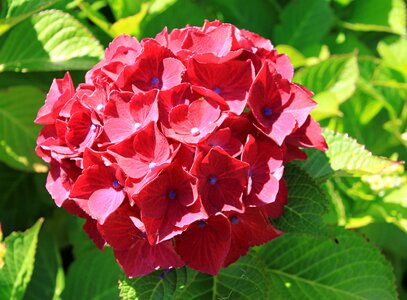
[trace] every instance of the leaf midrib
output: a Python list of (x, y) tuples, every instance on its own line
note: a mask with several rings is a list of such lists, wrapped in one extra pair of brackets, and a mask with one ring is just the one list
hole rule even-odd
[[(294, 281), (301, 282), (308, 284), (308, 285), (323, 289), (330, 290), (335, 293), (344, 295), (345, 297), (345, 295), (352, 298), (350, 299), (361, 300), (366, 300), (366, 298), (359, 296), (343, 290), (335, 288), (331, 286), (322, 284), (315, 281), (312, 281), (298, 276), (275, 269), (269, 268), (269, 272), (276, 274), (278, 276), (284, 276), (293, 279)], [(346, 298), (349, 299), (351, 298)]]

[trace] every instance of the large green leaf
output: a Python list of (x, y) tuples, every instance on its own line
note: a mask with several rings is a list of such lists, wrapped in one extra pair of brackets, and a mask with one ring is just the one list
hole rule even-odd
[(392, 172), (395, 165), (399, 164), (399, 162), (392, 161), (386, 158), (372, 155), (372, 153), (366, 150), (364, 146), (357, 143), (357, 141), (345, 134), (334, 132), (330, 130), (324, 130), (324, 136), (327, 142), (329, 148), (326, 154), (329, 160), (330, 167), (335, 171), (341, 173), (339, 174), (353, 175), (357, 176), (362, 175), (385, 174), (387, 172)]
[(317, 184), (307, 173), (297, 166), (293, 165), (286, 166), (284, 178), (287, 180), (288, 196), (288, 202), (285, 208), (284, 214), (278, 219), (273, 221), (277, 228), (278, 228), (285, 232), (304, 233), (308, 233), (317, 234), (321, 233), (326, 234), (327, 231), (323, 222), (323, 217), (327, 210), (327, 202), (324, 193)]
[(29, 17), (35, 13), (40, 11), (50, 6), (60, 0), (38, 0), (34, 1), (28, 0), (8, 0), (8, 4), (7, 9), (2, 10), (0, 14), (0, 36), (3, 34), (15, 25)]
[(266, 273), (264, 264), (253, 255), (248, 255), (226, 269), (222, 269), (220, 273), (216, 276), (212, 276), (195, 271), (189, 268), (182, 268), (175, 270), (158, 271), (147, 276), (133, 279), (126, 279), (121, 281), (120, 286), (120, 295), (122, 299), (127, 300), (161, 299), (176, 300), (203, 299), (268, 299), (269, 282)]
[(238, 27), (247, 29), (269, 38), (271, 37), (272, 31), (277, 20), (277, 11), (273, 5), (273, 1), (263, 0), (254, 1), (236, 0), (222, 1), (224, 0), (212, 0), (212, 1), (225, 17), (230, 22)]
[(48, 216), (49, 210), (55, 206), (52, 200), (44, 187), (45, 183), (46, 175), (42, 174), (24, 172), (20, 172), (10, 168), (0, 162), (0, 221), (6, 234), (10, 233), (14, 230), (23, 230), (32, 224), (41, 216)]
[(77, 69), (87, 69), (94, 65), (103, 55), (103, 49), (98, 40), (90, 33), (88, 29), (73, 17), (67, 13), (57, 10), (47, 10), (39, 13), (35, 14), (15, 27), (4, 37), (4, 41), (0, 49), (0, 71), (9, 70), (15, 71), (54, 70)]
[(108, 3), (114, 15), (116, 20), (130, 16), (135, 14), (140, 10), (142, 1), (138, 0), (107, 0)]
[(377, 249), (373, 247), (355, 234), (338, 229), (332, 238), (320, 238), (302, 235), (287, 234), (262, 247), (257, 256), (264, 260), (270, 274), (271, 284), (269, 299), (303, 299), (340, 300), (345, 299), (349, 300), (376, 299), (397, 299), (392, 271), (388, 263)]
[(40, 127), (32, 124), (37, 112), (44, 100), (45, 94), (34, 86), (20, 86), (18, 87), (13, 87), (4, 90), (0, 90), (0, 160), (12, 167), (22, 170), (31, 171), (46, 171), (46, 167), (37, 156), (34, 151), (36, 144), (36, 140)]
[(390, 267), (378, 250), (356, 235), (338, 228), (330, 237), (314, 237), (302, 234), (292, 234), (288, 233), (264, 246), (256, 249), (226, 269), (222, 269), (218, 276), (210, 276), (185, 268), (174, 270), (160, 271), (144, 277), (122, 280), (120, 284), (120, 295), (124, 300), (163, 299), (279, 299), (285, 300), (296, 299), (336, 299), (340, 300), (345, 299), (365, 300), (376, 299), (396, 299), (393, 274)]
[(34, 267), (34, 261), (37, 245), (38, 235), (43, 219), (40, 219), (34, 226), (23, 233), (14, 232), (5, 239), (6, 251), (4, 259), (4, 265), (2, 269), (0, 269), (0, 299), (9, 300), (18, 300), (23, 298), (27, 285), (31, 278)]
[(34, 273), (25, 293), (24, 300), (59, 300), (64, 286), (64, 271), (62, 267), (62, 263), (59, 251), (52, 233), (52, 228), (48, 226), (47, 222), (46, 222), (43, 230), (40, 232), (37, 253), (35, 259)]
[(406, 79), (407, 77), (407, 38), (401, 38), (395, 41), (393, 40), (384, 40), (379, 42), (377, 49), (380, 55), (383, 59), (386, 64), (391, 67), (396, 69), (405, 74)]
[(345, 56), (339, 56), (330, 58), (316, 65), (304, 68), (297, 73), (294, 78), (295, 81), (304, 85), (317, 94), (313, 97), (319, 104), (312, 113), (315, 118), (320, 119), (341, 114), (339, 110), (339, 105), (350, 97), (354, 92), (356, 88), (356, 84), (359, 74), (356, 57), (347, 55)]
[(154, 4), (152, 5), (153, 13), (146, 16), (141, 23), (141, 37), (149, 37), (154, 36), (159, 32), (161, 32), (164, 27), (168, 27), (169, 30), (186, 26), (188, 24), (202, 26), (205, 19), (215, 19), (216, 15), (212, 8), (200, 1), (180, 0), (174, 1), (163, 1), (167, 5), (159, 9)]
[(102, 300), (110, 300), (119, 299), (119, 292), (117, 287), (118, 281), (122, 275), (121, 270), (114, 258), (111, 248), (107, 248), (102, 252), (96, 249), (87, 252), (86, 254), (74, 261), (67, 273), (65, 288), (62, 295), (62, 299), (70, 300), (73, 299), (82, 299), (91, 300), (95, 299)]
[(349, 29), (360, 31), (378, 31), (398, 33), (399, 34), (404, 35), (406, 31), (406, 6), (403, 0), (359, 0), (353, 2), (348, 8), (349, 16), (343, 24), (343, 26)]
[(325, 34), (329, 31), (334, 20), (334, 15), (327, 1), (323, 0), (303, 0), (301, 1), (291, 1), (284, 9), (280, 16), (281, 24), (277, 25), (275, 28), (273, 41), (277, 44), (288, 44), (293, 46), (301, 51), (306, 47), (315, 44), (319, 44)]

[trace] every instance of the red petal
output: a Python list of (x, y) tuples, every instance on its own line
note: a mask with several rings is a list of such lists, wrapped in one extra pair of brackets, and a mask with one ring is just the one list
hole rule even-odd
[(231, 234), (231, 227), (227, 218), (224, 215), (220, 214), (211, 217), (206, 221), (199, 221), (193, 224), (181, 235), (175, 239), (175, 249), (188, 266), (201, 272), (208, 273), (215, 276), (219, 271), (230, 248)]

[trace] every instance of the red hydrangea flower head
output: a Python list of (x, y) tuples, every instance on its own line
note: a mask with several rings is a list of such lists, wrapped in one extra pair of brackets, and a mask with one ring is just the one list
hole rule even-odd
[(123, 34), (112, 41), (106, 51), (104, 59), (87, 72), (84, 83), (75, 88), (69, 74), (53, 81), (43, 107), (39, 109), (35, 122), (44, 125), (37, 139), (36, 153), (50, 165), (46, 186), (56, 205), (85, 220), (84, 230), (100, 249), (110, 245), (118, 262), (129, 277), (143, 276), (160, 268), (174, 268), (186, 265), (196, 270), (214, 275), (247, 253), (252, 246), (263, 244), (283, 234), (272, 226), (268, 218), (278, 218), (284, 211), (288, 192), (283, 176), (285, 163), (295, 159), (306, 159), (306, 154), (300, 148), (327, 149), (319, 124), (310, 117), (310, 112), (316, 105), (307, 89), (292, 82), (293, 68), (287, 56), (276, 51), (271, 41), (256, 34), (219, 21), (206, 21), (202, 27), (190, 26), (169, 32), (166, 28), (154, 38), (139, 40)]

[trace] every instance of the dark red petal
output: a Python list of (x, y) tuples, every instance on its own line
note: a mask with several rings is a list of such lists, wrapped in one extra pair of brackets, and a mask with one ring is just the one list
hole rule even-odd
[(218, 273), (230, 248), (231, 234), (231, 227), (227, 218), (224, 215), (221, 214), (210, 217), (207, 221), (198, 221), (193, 224), (182, 234), (175, 239), (175, 249), (188, 266), (196, 270), (214, 275)]

